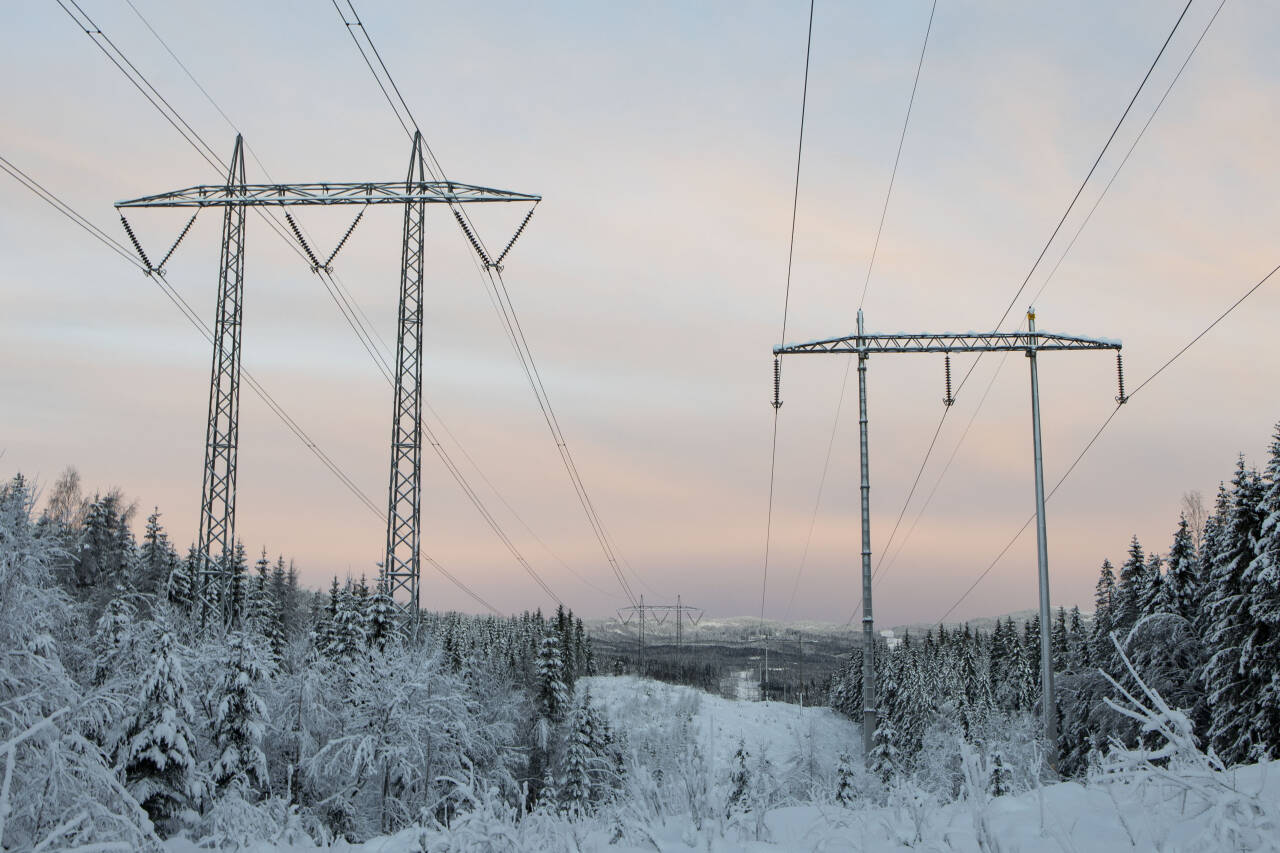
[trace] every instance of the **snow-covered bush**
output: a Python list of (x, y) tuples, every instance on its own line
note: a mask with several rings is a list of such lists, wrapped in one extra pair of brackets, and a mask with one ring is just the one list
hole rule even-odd
[(1187, 850), (1253, 850), (1276, 849), (1280, 835), (1280, 803), (1244, 789), (1211, 748), (1202, 750), (1186, 712), (1172, 708), (1158, 692), (1146, 684), (1113, 636), (1118, 657), (1138, 689), (1132, 693), (1108, 675), (1108, 679), (1121, 699), (1106, 701), (1113, 710), (1136, 723), (1142, 733), (1155, 736), (1161, 743), (1150, 748), (1129, 748), (1117, 740), (1093, 776), (1094, 783), (1119, 783), (1135, 786), (1143, 803), (1164, 804), (1178, 800), (1181, 815), (1197, 815), (1198, 835), (1188, 840)]

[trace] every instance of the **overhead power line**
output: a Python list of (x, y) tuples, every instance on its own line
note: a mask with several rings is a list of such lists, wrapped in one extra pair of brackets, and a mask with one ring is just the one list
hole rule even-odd
[[(485, 263), (481, 276), (493, 294), (503, 327), (516, 351), (529, 384), (533, 391), (590, 526), (614, 575), (627, 599), (634, 605), (637, 601), (602, 523), (563, 434), (501, 273), (488, 259), (492, 257), (464, 207), (451, 206), (466, 237), (475, 241), (475, 249)], [(350, 12), (350, 20), (336, 0), (331, 1), (402, 128), (407, 134), (420, 133), (420, 126), (352, 1), (344, 3)], [(438, 180), (448, 180), (445, 171), (424, 137), (425, 151)]]
[[(56, 0), (66, 13), (88, 34), (95, 44), (182, 136), (207, 163), (221, 171), (214, 149), (155, 87), (74, 0), (68, 0), (85, 20), (81, 21), (61, 0)], [(386, 380), (391, 383), (390, 368), (385, 358), (380, 358), (367, 324), (367, 317), (328, 269), (313, 265), (342, 316)], [(553, 600), (559, 603), (559, 599), (518, 552), (443, 448), (432, 436), (432, 444), (451, 474), (504, 544), (515, 553), (518, 561)], [(129, 1), (130, 8), (228, 124), (239, 133), (239, 129), (208, 91), (204, 88), (135, 5)], [(261, 214), (265, 214), (269, 225), (306, 261), (310, 250), (296, 222), (289, 216), (297, 238), (297, 244), (287, 236), (272, 212), (254, 208)], [(270, 180), (274, 180), (257, 154), (250, 149), (250, 153)], [(386, 513), (376, 510), (384, 520)]]
[[(804, 133), (814, 14), (814, 0), (811, 0), (807, 32), (804, 70), (791, 219), (789, 236), (783, 310), (779, 342), (780, 346), (785, 343), (791, 285)], [(776, 476), (777, 446), (779, 414), (782, 403), (778, 397), (781, 365), (780, 358), (774, 356), (774, 396), (771, 436), (769, 480), (764, 551), (762, 566), (761, 597), (759, 618), (762, 634), (766, 600), (771, 544), (772, 522)]]
[[(1224, 311), (1162, 364), (1127, 395), (1126, 402), (1130, 401), (1150, 383), (1166, 370), (1230, 314), (1280, 271), (1280, 265), (1277, 265), (1247, 290)], [(996, 566), (1034, 519), (1034, 513), (1021, 527), (958, 599), (945, 611), (935, 624), (941, 624), (977, 587)], [(1109, 414), (1047, 495), (1046, 500), (1052, 498), (1090, 450), (1120, 411), (1122, 404), (1118, 404)]]
[[(858, 308), (862, 310), (871, 280), (885, 223), (908, 130), (935, 15), (937, 4), (935, 0), (931, 7), (904, 118), (875, 236)], [(804, 572), (830, 466), (830, 462), (847, 388), (853, 357), (849, 356), (846, 360), (825, 457), (804, 548), (797, 570), (786, 614), (790, 613)], [(788, 267), (788, 291), (790, 275), (790, 257)], [(793, 210), (793, 232), (795, 227)]]
[[(246, 367), (241, 371), (246, 383), (304, 447), (318, 459), (360, 503), (376, 517), (385, 522), (385, 513), (345, 472), (274, 398)], [(2, 155), (0, 155), (0, 168), (70, 221), (144, 274), (149, 272), (126, 248)], [(151, 274), (151, 278), (175, 307), (207, 342), (212, 343), (212, 333), (207, 324), (163, 275)], [(471, 598), (499, 617), (503, 614), (450, 573), (435, 560), (424, 555), (423, 559)]]
[[(1193, 1), (1188, 0), (1174, 24), (1113, 128), (1087, 173), (1085, 178), (1080, 184), (1041, 250), (1001, 316), (994, 329), (998, 331), (1029, 282), (1072, 211), (1133, 107), (1184, 19)], [(916, 476), (895, 522), (894, 530), (886, 544), (883, 553), (887, 553), (893, 545), (894, 538), (916, 492), (920, 478), (936, 446), (938, 435), (952, 408), (946, 407), (939, 419), (939, 424), (918, 468)], [(981, 352), (969, 366), (956, 389), (956, 398), (967, 383), (985, 354)], [(1127, 154), (1117, 170), (1116, 175), (1128, 159)], [(1193, 55), (1200, 42), (1197, 41), (1191, 52)], [(977, 410), (981, 410), (981, 402)], [(1176, 75), (1173, 82), (1177, 81)]]

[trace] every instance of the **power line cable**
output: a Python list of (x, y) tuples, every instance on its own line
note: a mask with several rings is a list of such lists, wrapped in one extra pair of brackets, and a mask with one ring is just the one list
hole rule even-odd
[(863, 307), (869, 286), (894, 186), (902, 152), (909, 125), (937, 5), (937, 0), (933, 0), (923, 41), (904, 120), (884, 201), (862, 292), (859, 303), (859, 310)]
[(1141, 129), (1132, 142), (1121, 161), (1075, 232), (1071, 240), (1066, 247), (1030, 302), (1036, 304), (1086, 227), (1152, 123), (1195, 54), (1228, 0), (1221, 0), (1191, 49), (1166, 88), (1163, 94)]
[[(627, 598), (634, 604), (636, 599), (627, 581), (563, 435), (507, 290), (500, 271), (487, 262), (482, 272), (495, 296), (504, 327), (519, 357), (524, 371), (537, 400), (590, 525), (614, 574)], [(351, 0), (346, 1), (355, 22), (349, 20), (334, 0), (334, 6), (406, 133), (410, 124), (419, 135), (421, 130), (401, 92)], [(478, 232), (471, 223), (465, 205), (451, 206), (466, 234), (477, 242), (480, 254), (487, 260), (489, 255)], [(360, 30), (400, 104), (400, 109), (396, 106), (355, 33), (356, 27)], [(440, 180), (447, 181), (444, 171), (425, 138), (423, 144), (427, 156), (434, 164)], [(407, 124), (400, 115), (401, 107), (408, 118)]]
[[(788, 318), (794, 252), (806, 109), (807, 105), (807, 87), (810, 65), (815, 0), (811, 0), (808, 21), (802, 94), (793, 197), (793, 205), (790, 227), (783, 309), (779, 343), (784, 345)], [(775, 395), (771, 435), (769, 482), (764, 550), (761, 586), (760, 620), (761, 634), (763, 629), (770, 557), (774, 497), (776, 476), (778, 425), (781, 401), (777, 399), (778, 384), (780, 379), (780, 359), (775, 355), (774, 363)]]
[[(1225, 310), (1186, 344), (1177, 351), (1127, 395), (1126, 402), (1131, 401), (1138, 393), (1167, 369), (1245, 301), (1280, 271), (1279, 264), (1246, 291)], [(957, 608), (994, 568), (1035, 518), (1034, 512), (991, 562), (956, 601), (949, 607), (937, 621), (938, 625)], [(1117, 404), (1046, 496), (1046, 501), (1052, 498), (1086, 455), (1119, 412), (1123, 404)]]
[[(367, 316), (332, 272), (315, 258), (305, 238), (304, 230), (292, 215), (286, 211), (285, 216), (313, 271), (317, 273), (335, 305), (385, 380), (394, 388), (389, 349), (383, 341), (386, 354), (378, 350)], [(432, 446), (464, 493), (518, 562), (558, 605), (561, 601), (519, 551), (428, 427), (425, 431)], [(140, 11), (130, 2), (133, 11), (229, 125), (240, 135), (240, 130), (216, 101), (182, 62)], [(209, 149), (197, 132), (179, 115), (166, 99), (165, 104), (189, 131)], [(250, 153), (269, 180), (275, 182), (257, 154), (250, 148)], [(135, 67), (121, 52), (121, 57), (136, 71)], [(443, 422), (436, 413), (437, 421)]]
[[(207, 324), (163, 275), (151, 274), (125, 247), (40, 184), (2, 155), (0, 155), (0, 168), (68, 219), (143, 273), (149, 275), (169, 300), (207, 342), (212, 343), (213, 335)], [(243, 379), (293, 435), (376, 517), (385, 522), (385, 513), (302, 428), (274, 398), (247, 368), (242, 368)], [(422, 557), (463, 592), (496, 615), (501, 616), (500, 612), (429, 556)]]
[[(997, 331), (1007, 317), (1046, 254), (1110, 146), (1186, 15), (1193, 0), (1188, 0), (1124, 110), (1057, 224), (995, 326)], [(947, 406), (940, 417), (938, 427), (924, 455), (913, 484), (895, 522), (894, 533), (898, 530), (914, 495), (921, 476), (930, 458), (937, 441), (937, 437), (952, 408)], [(958, 384), (955, 393), (957, 397), (986, 353), (979, 353)], [(893, 543), (893, 533), (883, 549), (888, 552)]]
[[(871, 279), (892, 195), (917, 92), (937, 4), (933, 1), (927, 24), (890, 176), (859, 302), (859, 311), (863, 307)], [(798, 567), (786, 613), (790, 614), (804, 571), (829, 469), (832, 452), (845, 397), (853, 358), (851, 354), (846, 359), (835, 413), (806, 541)]]

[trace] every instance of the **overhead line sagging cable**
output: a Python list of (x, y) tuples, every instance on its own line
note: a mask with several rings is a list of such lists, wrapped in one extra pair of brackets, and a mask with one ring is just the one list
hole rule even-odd
[[(86, 33), (112, 62), (201, 156), (208, 163), (221, 171), (216, 152), (146, 78), (128, 58), (84, 12), (75, 0), (69, 1), (84, 18), (83, 23), (59, 0), (59, 4)], [(328, 268), (328, 262), (321, 265), (310, 248), (299, 225), (286, 213), (288, 223), (296, 238), (296, 245), (284, 232), (273, 212), (255, 208), (282, 239), (320, 275), (323, 284), (346, 321), (387, 381), (392, 381), (390, 368), (385, 359), (380, 359), (373, 336), (367, 326), (368, 318), (339, 283)], [(227, 114), (176, 55), (151, 24), (131, 2), (133, 11), (218, 112), (236, 132), (240, 132)], [(491, 517), (459, 471), (453, 474), (483, 516)], [(363, 214), (363, 209), (330, 257), (330, 262), (348, 238)], [(274, 180), (259, 157), (250, 149), (250, 153), (270, 180)], [(560, 601), (535, 573), (535, 579), (556, 602)], [(448, 466), (452, 466), (456, 470), (443, 448), (437, 446), (437, 451)], [(521, 556), (516, 557), (526, 569), (531, 571), (531, 567)], [(513, 549), (509, 539), (498, 530), (499, 536)], [(385, 512), (374, 507), (375, 512), (385, 521)], [(177, 242), (181, 241), (190, 227), (190, 221)], [(135, 239), (139, 254), (145, 257)], [(471, 590), (467, 589), (468, 596), (476, 597)], [(246, 378), (252, 386), (254, 381), (251, 376)], [(164, 261), (173, 253), (171, 248)], [(126, 221), (125, 228), (132, 234)], [(133, 71), (132, 76), (124, 67)], [(344, 472), (341, 476), (349, 481)], [(306, 442), (310, 441), (304, 437), (300, 436)], [(163, 260), (159, 269), (165, 264)]]
[[(815, 0), (811, 0), (808, 21), (801, 105), (789, 240), (782, 318), (779, 341), (780, 346), (785, 343), (793, 265), (806, 110), (807, 106), (807, 88), (810, 66)], [(774, 386), (775, 392), (771, 436), (769, 480), (764, 551), (762, 566), (761, 597), (759, 620), (762, 634), (764, 619), (770, 556), (777, 455), (778, 424), (781, 401), (778, 397), (780, 378), (780, 358), (774, 355)]]
[(861, 311), (864, 304), (871, 278), (892, 194), (919, 83), (938, 0), (933, 0), (924, 37), (902, 128), (885, 197), (861, 295), (858, 306)]
[[(994, 328), (998, 331), (1029, 282), (1075, 206), (1081, 195), (1116, 136), (1123, 123), (1129, 114), (1152, 74), (1187, 14), (1193, 0), (1187, 2), (1148, 68), (1134, 93), (1127, 104), (1119, 119), (1116, 123), (1099, 153), (1093, 162), (1086, 176), (1071, 199), (1066, 209), (1023, 280)], [(960, 392), (967, 383), (974, 371), (982, 360), (985, 353), (979, 353), (977, 357), (971, 362), (955, 391), (955, 396), (958, 397)], [(915, 493), (915, 485), (913, 485), (893, 527), (896, 533)], [(925, 453), (918, 470), (922, 473), (930, 458), (936, 443), (936, 435)], [(952, 408), (947, 406), (940, 417), (938, 429), (944, 424)], [(1181, 68), (1178, 73), (1173, 79), (1165, 93), (1165, 98), (1181, 74)], [(1127, 154), (1111, 180), (1113, 181), (1129, 158)], [(1193, 47), (1190, 54), (1194, 54), (1204, 36), (1203, 32)], [(893, 536), (887, 541), (884, 551), (886, 552), (893, 546)], [(1216, 18), (1217, 11), (1206, 27), (1204, 33)], [(1157, 112), (1164, 101), (1163, 97), (1155, 109)], [(919, 472), (915, 481), (918, 485), (919, 477)], [(981, 409), (981, 402), (977, 408)], [(1187, 61), (1191, 58), (1189, 54)], [(1067, 251), (1071, 250), (1069, 245)], [(936, 491), (936, 484), (933, 491)]]
[[(1280, 272), (1280, 265), (1277, 265), (1247, 290), (1224, 311), (1148, 376), (1123, 399), (1128, 402), (1174, 363), (1265, 284)], [(945, 611), (935, 624), (941, 624), (990, 573), (1034, 519), (1034, 513), (1024, 523), (986, 568), (977, 577), (961, 596)], [(1105, 431), (1125, 403), (1118, 403), (1105, 419), (1046, 496), (1046, 500), (1052, 498)]]
[[(502, 276), (480, 234), (463, 206), (450, 205), (468, 243), (483, 263), (482, 275), (493, 295), (502, 324), (520, 360), (522, 368), (533, 391), (579, 501), (602, 551), (626, 598), (634, 605), (637, 601), (609, 539), (563, 434)], [(336, 0), (331, 1), (402, 128), (408, 136), (422, 131), (352, 1), (346, 0), (351, 20)], [(447, 175), (424, 137), (423, 143), (429, 170), (437, 180), (447, 181)], [(375, 61), (382, 74), (374, 66)]]
[[(886, 192), (858, 306), (861, 311), (867, 295), (894, 187), (906, 136), (908, 131), (937, 6), (936, 0), (931, 6), (905, 115)], [(805, 545), (797, 569), (790, 600), (786, 612), (789, 614), (803, 575), (829, 469), (832, 451), (844, 402), (853, 355), (847, 357), (823, 466)], [(794, 213), (792, 226), (794, 232)]]
[[(377, 342), (382, 339), (371, 331), (372, 324), (363, 310), (330, 269), (330, 264), (347, 241), (364, 214), (366, 208), (362, 209), (326, 261), (322, 265), (306, 240), (305, 229), (286, 211), (286, 221), (295, 238), (305, 255), (313, 272), (317, 273), (338, 310), (385, 380), (394, 387), (394, 381), (388, 345), (382, 340), (383, 352), (378, 349)], [(427, 428), (426, 432), (438, 455), (467, 497), (524, 569), (557, 605), (561, 601), (518, 550), (444, 449)], [(130, 3), (135, 13), (223, 118), (239, 134), (239, 129), (217, 102), (178, 58), (138, 9)], [(249, 148), (251, 154), (270, 181), (274, 180), (259, 157)], [(177, 116), (184, 127), (191, 128), (189, 124)], [(196, 134), (206, 149), (213, 150)], [(444, 424), (437, 413), (437, 420)]]
[[(385, 522), (385, 513), (305, 431), (301, 426), (274, 398), (247, 368), (242, 368), (243, 378), (250, 388), (267, 406), (303, 446), (317, 458), (361, 504), (380, 520)], [(0, 168), (70, 221), (136, 268), (145, 273), (147, 269), (123, 246), (0, 154)], [(212, 332), (206, 323), (164, 276), (158, 274), (149, 276), (174, 306), (207, 342), (212, 343)], [(428, 555), (422, 555), (425, 560), (463, 592), (496, 615), (501, 616), (500, 612)]]

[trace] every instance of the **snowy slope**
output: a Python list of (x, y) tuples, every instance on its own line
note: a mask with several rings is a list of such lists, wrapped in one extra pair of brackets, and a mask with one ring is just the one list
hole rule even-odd
[(705, 750), (713, 774), (725, 770), (741, 742), (752, 755), (766, 754), (776, 761), (784, 760), (800, 745), (813, 749), (834, 772), (835, 762), (842, 749), (858, 750), (860, 742), (860, 727), (828, 708), (769, 702), (747, 702), (727, 699), (688, 687), (676, 686), (632, 676), (582, 678), (579, 684), (589, 690), (594, 701), (604, 707), (614, 728), (627, 734), (634, 745), (653, 737), (669, 739), (675, 723), (683, 717), (692, 718), (694, 740)]
[[(690, 765), (685, 784), (703, 780), (710, 809), (696, 815), (677, 809), (647, 809), (638, 802), (646, 793), (643, 785), (631, 787), (617, 812), (577, 821), (539, 812), (519, 820), (512, 810), (491, 807), (469, 819), (461, 818), (450, 828), (411, 829), (356, 845), (338, 844), (330, 849), (366, 853), (409, 853), (413, 851), (599, 851), (603, 853), (817, 850), (874, 853), (909, 850), (1041, 853), (1068, 851), (1155, 851), (1280, 850), (1280, 768), (1274, 763), (1242, 767), (1208, 780), (1173, 780), (1154, 787), (1107, 782), (1052, 784), (1019, 795), (942, 803), (912, 784), (890, 788), (887, 802), (866, 800), (847, 808), (833, 804), (831, 780), (841, 751), (858, 752), (859, 727), (826, 708), (729, 700), (692, 689), (631, 677), (597, 677), (578, 681), (604, 709), (614, 729), (624, 733), (635, 764), (628, 771), (638, 778), (661, 766), (669, 777), (681, 763)], [(773, 772), (774, 804), (760, 812), (730, 816), (724, 807), (728, 781), (740, 743), (755, 761), (765, 755)], [(264, 844), (246, 849), (263, 853), (310, 850), (314, 847)], [(1225, 841), (1221, 827), (1245, 826), (1251, 834)], [(166, 845), (174, 853), (196, 850), (190, 842), (174, 839)], [(797, 777), (805, 779), (808, 795), (798, 795)]]

